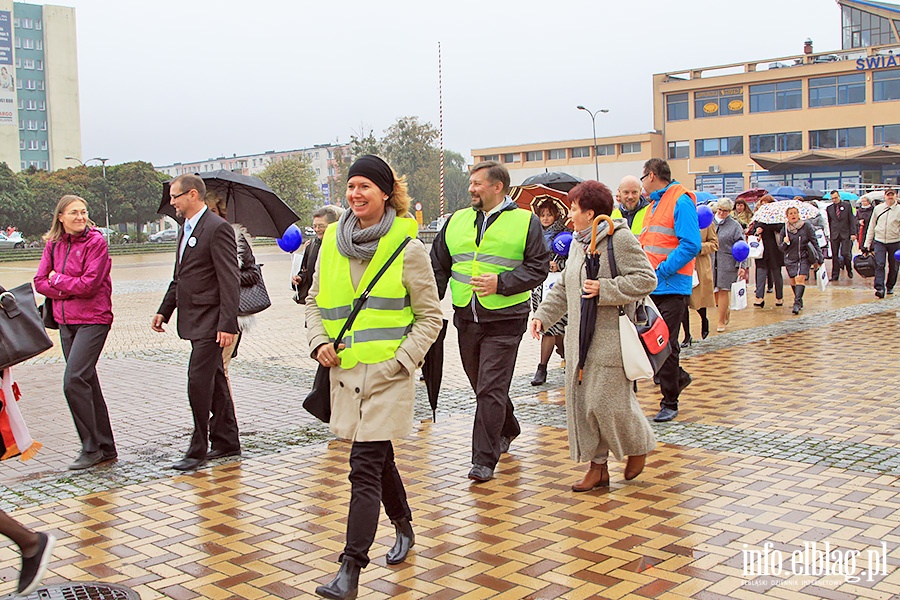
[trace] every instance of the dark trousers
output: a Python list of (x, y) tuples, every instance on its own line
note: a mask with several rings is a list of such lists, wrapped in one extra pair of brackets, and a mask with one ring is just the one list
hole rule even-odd
[(514, 414), (514, 409), (509, 393), (517, 356), (518, 348), (527, 324), (527, 317), (496, 322), (477, 323), (461, 319), (456, 316), (453, 321), (458, 331), (460, 355), (464, 369), (476, 395), (476, 412), (474, 422), (472, 442), (472, 464), (495, 468), (500, 456), (500, 437), (515, 438), (521, 431)]
[(82, 451), (86, 453), (101, 451), (108, 454), (115, 454), (116, 450), (108, 412), (96, 372), (96, 365), (110, 330), (110, 324), (86, 324), (70, 325), (60, 324), (59, 329), (62, 348), (66, 363), (63, 385), (65, 394), (82, 446)]
[(767, 281), (773, 285), (776, 299), (780, 300), (783, 299), (783, 276), (781, 268), (773, 269), (761, 260), (756, 260), (756, 282), (755, 295), (757, 299), (764, 299), (766, 290)]
[(874, 286), (877, 291), (885, 291), (885, 266), (888, 267), (886, 290), (891, 290), (895, 287), (898, 276), (898, 262), (893, 254), (900, 248), (900, 242), (886, 243), (875, 241), (873, 250), (875, 255), (876, 267), (874, 278)]
[(194, 429), (186, 458), (202, 459), (206, 457), (208, 443), (214, 449), (226, 452), (240, 450), (239, 434), (232, 399), (224, 372), (221, 349), (215, 339), (191, 340), (192, 350), (188, 370), (188, 395), (194, 423)]
[(839, 277), (841, 269), (846, 268), (849, 272), (852, 268), (851, 251), (852, 243), (848, 236), (848, 238), (831, 239), (832, 259), (832, 270), (831, 277), (835, 278)]
[(689, 375), (680, 365), (680, 347), (677, 334), (689, 305), (690, 296), (682, 295), (651, 295), (652, 299), (656, 305), (669, 330), (669, 345), (672, 351), (657, 374), (660, 382), (660, 386), (663, 397), (659, 406), (665, 408), (678, 409), (679, 388)]
[(380, 504), (383, 504), (387, 515), (392, 521), (405, 518), (411, 520), (411, 513), (402, 481), (394, 460), (393, 446), (389, 440), (376, 442), (353, 442), (350, 455), (350, 467), (351, 497), (347, 525), (346, 545), (341, 560), (345, 555), (353, 559), (363, 568), (369, 563), (368, 552), (375, 538), (380, 514)]

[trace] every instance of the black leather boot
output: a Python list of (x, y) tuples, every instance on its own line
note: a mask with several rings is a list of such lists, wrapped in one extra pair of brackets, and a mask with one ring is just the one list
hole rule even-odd
[(797, 285), (797, 298), (799, 302), (799, 306), (802, 311), (804, 305), (803, 301), (803, 297), (805, 292), (805, 285)]
[(414, 544), (415, 538), (411, 523), (409, 519), (404, 518), (396, 520), (392, 520), (396, 531), (396, 540), (393, 546), (386, 554), (386, 563), (390, 565), (395, 565), (401, 563), (405, 560), (410, 549)]
[(339, 571), (333, 580), (326, 585), (318, 586), (315, 591), (319, 596), (336, 600), (354, 600), (358, 594), (358, 582), (360, 570), (359, 564), (352, 558), (344, 556)]
[(542, 385), (546, 382), (547, 376), (547, 364), (539, 364), (530, 385), (537, 386)]

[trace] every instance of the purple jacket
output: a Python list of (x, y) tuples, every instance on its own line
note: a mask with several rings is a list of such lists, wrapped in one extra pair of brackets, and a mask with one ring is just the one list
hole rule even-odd
[[(111, 261), (105, 239), (99, 231), (88, 228), (83, 234), (75, 236), (65, 233), (58, 242), (47, 241), (34, 281), (34, 287), (41, 294), (53, 300), (53, 311), (56, 322), (63, 324), (111, 324), (113, 320), (111, 296), (112, 290), (111, 275)], [(56, 273), (51, 280), (47, 278), (51, 270)], [(51, 268), (51, 251), (53, 251), (53, 267)]]

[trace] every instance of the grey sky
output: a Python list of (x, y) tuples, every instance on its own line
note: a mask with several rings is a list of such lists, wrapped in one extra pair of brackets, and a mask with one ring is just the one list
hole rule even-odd
[(379, 135), (400, 116), (414, 115), (438, 125), (437, 42), (443, 46), (444, 146), (468, 157), (470, 148), (591, 136), (590, 118), (574, 106), (611, 109), (597, 118), (598, 136), (650, 130), (652, 73), (798, 54), (807, 36), (813, 38), (816, 52), (840, 49), (840, 10), (834, 0), (756, 0), (750, 3), (689, 0), (551, 0), (495, 0), (443, 2), (389, 0), (317, 2), (278, 0), (159, 0), (152, 3), (74, 0), (60, 3), (76, 7), (84, 157), (105, 156), (114, 163), (142, 159), (158, 165), (228, 155), (304, 147), (347, 139), (364, 126)]

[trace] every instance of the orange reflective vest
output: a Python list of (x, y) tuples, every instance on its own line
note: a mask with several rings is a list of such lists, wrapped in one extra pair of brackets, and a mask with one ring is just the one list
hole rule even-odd
[[(688, 195), (696, 205), (696, 196), (681, 184), (673, 183), (666, 190), (659, 201), (654, 205), (650, 205), (644, 218), (644, 228), (640, 235), (639, 240), (654, 269), (667, 258), (669, 254), (677, 248), (679, 243), (675, 230), (674, 217), (674, 212), (677, 200), (683, 195)], [(693, 259), (676, 272), (683, 275), (692, 276), (694, 270), (695, 260)]]

